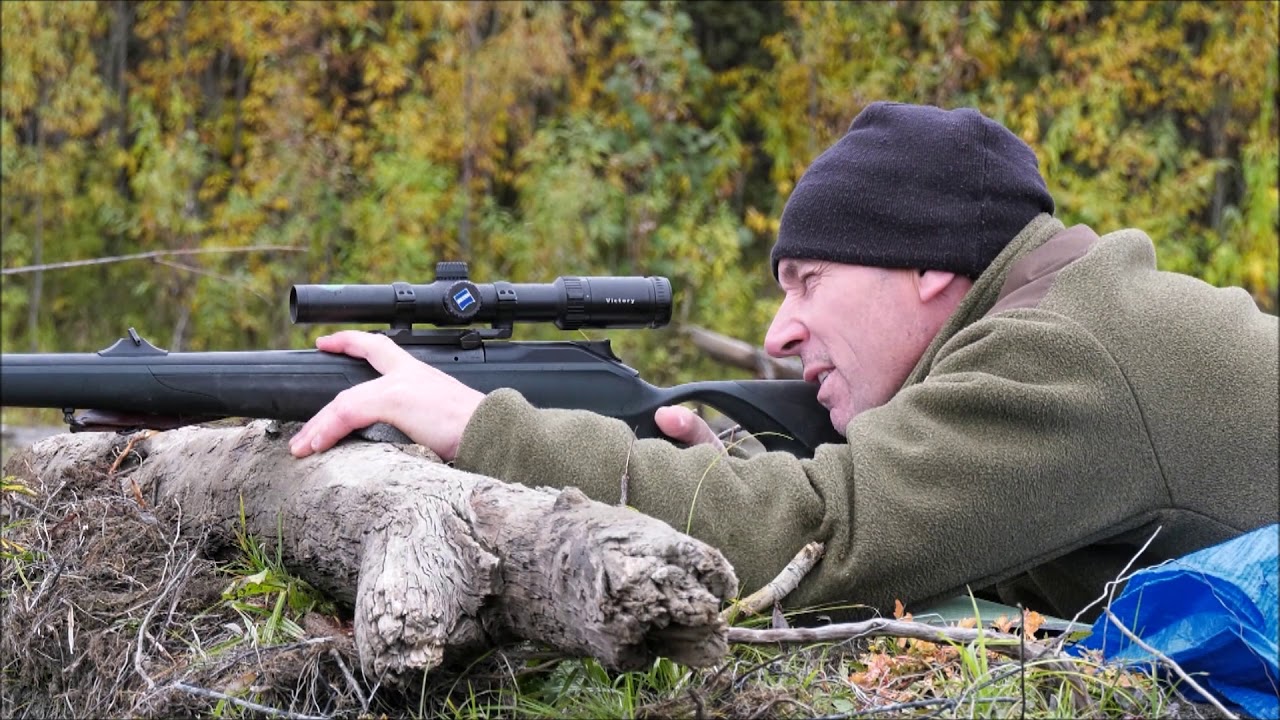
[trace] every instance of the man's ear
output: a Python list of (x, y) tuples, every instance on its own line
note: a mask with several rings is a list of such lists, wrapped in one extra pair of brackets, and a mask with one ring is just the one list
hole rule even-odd
[(957, 273), (938, 270), (920, 270), (916, 278), (916, 283), (921, 303), (927, 303), (941, 294), (960, 277)]

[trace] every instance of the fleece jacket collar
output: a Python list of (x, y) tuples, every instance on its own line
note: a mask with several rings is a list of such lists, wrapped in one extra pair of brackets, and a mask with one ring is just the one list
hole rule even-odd
[(1042, 213), (1033, 219), (1005, 248), (979, 277), (943, 327), (935, 337), (903, 384), (904, 389), (922, 381), (927, 376), (940, 349), (954, 336), (963, 329), (987, 314), (1005, 292), (1005, 286), (1010, 270), (1019, 259), (1038, 248), (1066, 228), (1063, 223), (1047, 213)]

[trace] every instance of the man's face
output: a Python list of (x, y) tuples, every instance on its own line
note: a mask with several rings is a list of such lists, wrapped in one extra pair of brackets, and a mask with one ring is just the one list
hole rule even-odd
[(810, 260), (783, 259), (779, 265), (779, 283), (785, 295), (766, 336), (765, 350), (776, 357), (797, 356), (803, 361), (805, 381), (819, 384), (818, 401), (828, 409), (833, 426), (842, 434), (856, 415), (886, 403), (899, 389), (956, 303), (939, 308), (922, 291), (922, 275), (914, 270), (888, 269)]

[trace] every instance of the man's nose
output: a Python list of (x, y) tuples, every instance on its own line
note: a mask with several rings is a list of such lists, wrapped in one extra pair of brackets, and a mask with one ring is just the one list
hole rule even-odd
[(772, 357), (785, 357), (799, 354), (801, 346), (808, 337), (807, 329), (790, 311), (785, 301), (775, 315), (765, 337), (764, 348)]

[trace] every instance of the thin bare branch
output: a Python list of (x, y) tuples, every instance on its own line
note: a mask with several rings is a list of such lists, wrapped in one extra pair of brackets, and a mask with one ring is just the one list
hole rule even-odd
[[(1125, 565), (1115, 579), (1108, 582), (1104, 587), (1102, 594), (1092, 602), (1082, 608), (1073, 616), (1070, 625), (1074, 626), (1084, 614), (1094, 607), (1105, 601), (1108, 609), (1114, 598), (1116, 589), (1131, 577), (1130, 570), (1162, 530), (1162, 526), (1157, 526), (1151, 535)], [(1061, 652), (1072, 633), (1062, 633), (1055, 650)]]
[(135, 670), (147, 685), (149, 689), (154, 689), (156, 684), (149, 674), (145, 671), (143, 660), (144, 641), (148, 636), (147, 628), (152, 618), (167, 596), (176, 589), (183, 586), (188, 578), (192, 565), (198, 558), (198, 552), (192, 552), (188, 556), (184, 565), (164, 588), (151, 605), (140, 624), (137, 635), (137, 642), (133, 660)]
[(302, 251), (303, 247), (270, 245), (239, 248), (202, 248), (153, 251), (133, 254), (25, 266), (0, 270), (0, 275), (11, 275), (105, 264), (143, 259), (151, 259), (169, 256), (263, 252), (295, 252)]
[(798, 379), (803, 375), (800, 363), (794, 358), (780, 359), (771, 357), (762, 349), (744, 341), (697, 326), (687, 325), (681, 328), (682, 332), (689, 337), (696, 347), (715, 361), (732, 366), (756, 372), (759, 377), (770, 378), (791, 378)]
[(1196, 691), (1227, 718), (1231, 720), (1238, 720), (1239, 716), (1231, 712), (1212, 695), (1201, 686), (1173, 660), (1152, 646), (1145, 642), (1123, 624), (1108, 606), (1104, 611), (1109, 621), (1130, 640), (1171, 670)]
[(352, 673), (347, 666), (339, 652), (334, 648), (329, 648), (329, 653), (336, 663), (352, 691), (360, 702), (363, 713), (368, 714), (369, 710), (369, 701), (361, 689), (359, 684)]
[(234, 285), (266, 301), (271, 301), (268, 297), (262, 293), (252, 289), (249, 283), (230, 276), (206, 270), (191, 265), (160, 259), (153, 259), (155, 263), (164, 266), (214, 279)]
[(171, 687), (191, 694), (228, 702), (246, 709), (273, 716), (282, 717), (292, 720), (327, 720), (327, 716), (317, 716), (291, 712), (255, 703), (216, 691), (192, 685), (179, 681), (173, 683)]

